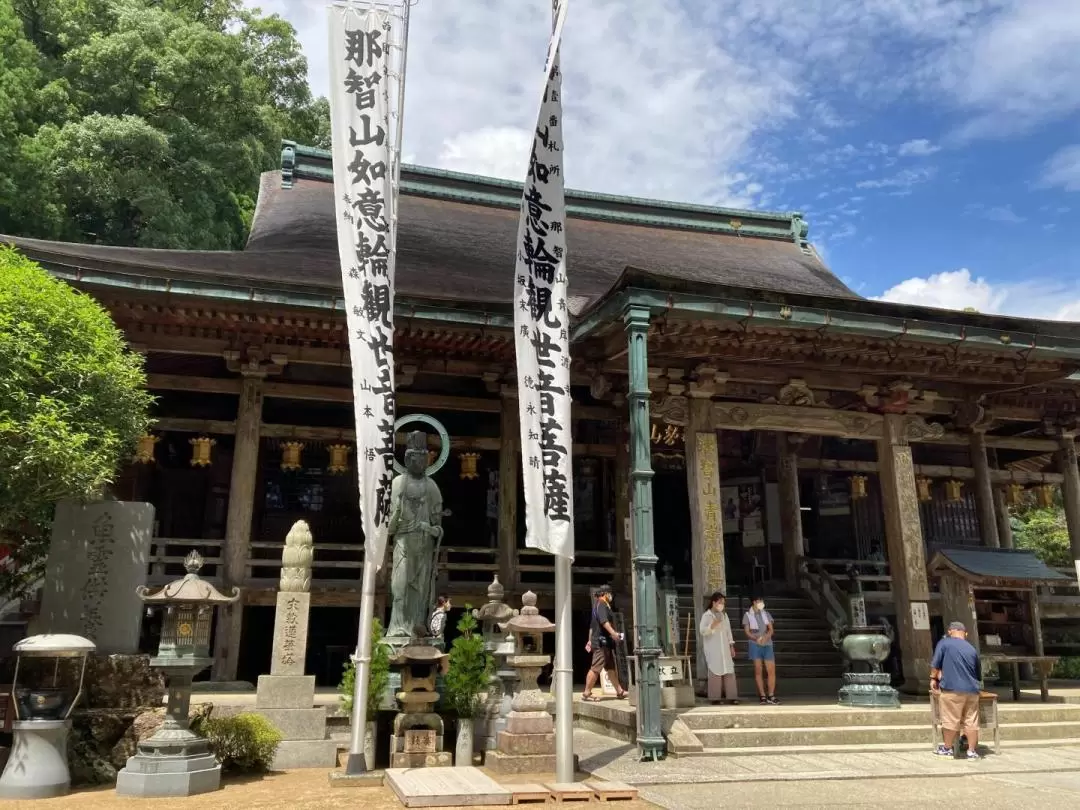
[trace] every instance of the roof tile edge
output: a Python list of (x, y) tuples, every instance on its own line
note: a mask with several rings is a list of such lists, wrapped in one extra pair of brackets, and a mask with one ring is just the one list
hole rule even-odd
[[(806, 252), (808, 225), (800, 212), (761, 211), (658, 200), (568, 189), (566, 193), (568, 210), (577, 218), (723, 233), (742, 236), (793, 241)], [(412, 195), (514, 209), (519, 207), (523, 184), (514, 181), (409, 164), (402, 164), (402, 190)], [(291, 188), (296, 177), (332, 182), (332, 153), (328, 150), (282, 140), (282, 188)]]

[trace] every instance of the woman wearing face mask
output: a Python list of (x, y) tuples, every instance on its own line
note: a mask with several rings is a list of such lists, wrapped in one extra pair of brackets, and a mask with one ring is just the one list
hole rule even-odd
[(706, 599), (706, 609), (699, 623), (699, 630), (702, 640), (704, 654), (708, 668), (708, 699), (715, 704), (723, 703), (724, 696), (733, 705), (739, 704), (733, 659), (735, 654), (734, 640), (729, 619), (725, 611), (725, 595), (720, 592), (716, 592)]
[[(754, 663), (755, 679), (761, 704), (778, 704), (775, 694), (776, 678), (774, 652), (772, 641), (774, 629), (772, 617), (765, 609), (764, 599), (759, 596), (754, 598), (751, 608), (743, 617), (743, 628), (749, 640), (749, 657)], [(767, 677), (768, 692), (766, 691), (763, 676), (763, 668)]]

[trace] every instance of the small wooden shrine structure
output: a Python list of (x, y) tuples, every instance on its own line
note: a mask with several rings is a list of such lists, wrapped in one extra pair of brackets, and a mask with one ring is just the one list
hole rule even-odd
[(952, 621), (962, 622), (968, 630), (968, 640), (980, 651), (981, 660), (1011, 667), (1014, 700), (1020, 699), (1019, 668), (1021, 664), (1031, 664), (1036, 668), (1043, 702), (1048, 699), (1048, 676), (1058, 658), (1045, 655), (1037, 586), (1058, 584), (1068, 578), (1047, 566), (1030, 551), (976, 547), (940, 548), (929, 563), (929, 575), (940, 583), (941, 612), (945, 628)]

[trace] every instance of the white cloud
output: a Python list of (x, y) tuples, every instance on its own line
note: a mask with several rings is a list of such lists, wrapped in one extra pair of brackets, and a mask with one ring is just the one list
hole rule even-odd
[(1010, 224), (1017, 224), (1025, 222), (1026, 218), (1018, 214), (1013, 210), (1011, 205), (987, 206), (982, 203), (973, 203), (965, 207), (965, 212), (969, 214), (993, 221)]
[[(1068, 191), (1080, 191), (1080, 143), (1062, 148), (1045, 163), (1040, 181), (1041, 185), (1048, 187), (1058, 187)], [(1069, 208), (1059, 209), (1060, 212), (1067, 212)]]
[(933, 144), (927, 139), (921, 138), (907, 141), (901, 144), (898, 149), (898, 154), (905, 157), (909, 156), (916, 157), (930, 155), (940, 151), (941, 147)]
[[(875, 142), (828, 152), (822, 144), (899, 98), (915, 99), (960, 115), (962, 136), (998, 137), (1080, 112), (1080, 2), (1076, 0), (800, 0), (796, 14), (789, 0), (715, 0), (709, 3), (643, 3), (638, 0), (591, 0), (571, 4), (564, 42), (567, 180), (572, 186), (602, 191), (737, 205), (757, 205), (796, 182), (819, 182), (839, 168), (888, 167), (899, 156), (924, 158), (941, 148), (934, 140), (918, 138), (891, 148)], [(419, 163), (518, 178), (526, 156), (518, 150), (537, 110), (550, 0), (422, 0), (413, 9), (405, 122), (405, 151)], [(318, 95), (327, 92), (325, 0), (242, 0), (282, 14), (296, 26), (310, 64), (310, 82)], [(859, 185), (901, 195), (930, 176), (899, 175)], [(799, 154), (812, 141), (817, 160)]]
[(992, 283), (981, 277), (974, 277), (968, 268), (942, 272), (923, 277), (912, 277), (893, 286), (874, 299), (952, 310), (962, 310), (969, 307), (986, 314), (1001, 314), (1055, 320), (1080, 321), (1080, 284), (1043, 281), (1031, 281), (1016, 283)]
[(909, 193), (911, 188), (927, 181), (934, 176), (935, 170), (931, 167), (923, 167), (916, 169), (905, 169), (893, 175), (882, 178), (860, 181), (856, 183), (856, 187), (862, 189), (878, 189), (887, 188), (902, 189)]

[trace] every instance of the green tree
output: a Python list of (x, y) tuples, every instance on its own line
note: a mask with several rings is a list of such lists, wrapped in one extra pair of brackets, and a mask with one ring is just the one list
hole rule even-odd
[(458, 635), (452, 642), (445, 681), (447, 702), (461, 718), (474, 718), (480, 708), (482, 695), (488, 688), (493, 669), (493, 659), (485, 649), (483, 636), (477, 632), (477, 622), (470, 605), (466, 604), (464, 613), (457, 625)]
[[(382, 702), (385, 691), (389, 682), (390, 662), (390, 647), (383, 642), (384, 630), (379, 619), (373, 619), (371, 658), (367, 699), (367, 722), (374, 722)], [(356, 667), (351, 658), (344, 667), (342, 679), (338, 686), (339, 698), (342, 710), (346, 715), (351, 715), (355, 690)]]
[(321, 145), (328, 142), (329, 118), (326, 99), (313, 99), (306, 80), (307, 66), (292, 26), (277, 16), (246, 8), (237, 0), (0, 0), (0, 142), (0, 232), (52, 239), (178, 249), (235, 249), (243, 246), (254, 209), (259, 173), (278, 166), (282, 136)]
[(45, 271), (7, 246), (0, 245), (0, 540), (10, 551), (13, 564), (0, 571), (0, 595), (15, 599), (42, 574), (47, 548), (47, 528), (55, 501), (65, 498), (88, 499), (103, 494), (122, 458), (147, 427), (151, 397), (146, 391), (141, 357), (126, 350), (124, 340), (106, 312), (89, 297), (50, 277)]
[(1032, 550), (1047, 565), (1059, 567), (1068, 567), (1074, 565), (1064, 510), (1059, 505), (1051, 508), (1032, 508), (1018, 514), (1014, 529), (1015, 540), (1017, 547)]

